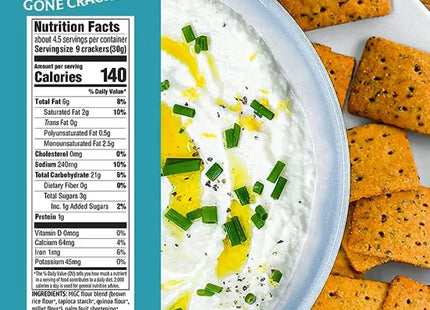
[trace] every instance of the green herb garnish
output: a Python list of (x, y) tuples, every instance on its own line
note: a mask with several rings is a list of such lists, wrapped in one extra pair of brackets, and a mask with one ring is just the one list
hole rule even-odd
[(272, 198), (276, 200), (279, 199), (280, 196), (287, 182), (287, 179), (283, 177), (279, 177), (274, 189), (271, 195)]
[(275, 183), (280, 175), (282, 171), (286, 165), (286, 164), (278, 160), (271, 172), (267, 179), (269, 181), (273, 183)]
[(253, 108), (256, 115), (261, 118), (263, 116), (270, 120), (272, 120), (274, 117), (274, 113), (260, 103), (256, 100), (253, 100), (251, 104), (252, 109)]
[(195, 109), (184, 106), (183, 106), (176, 104), (175, 104), (173, 108), (173, 113), (185, 116), (192, 118), (194, 118), (195, 114)]
[(169, 208), (169, 209), (165, 214), (164, 216), (169, 220), (185, 231), (188, 230), (192, 223), (189, 219), (185, 217), (178, 212), (172, 208)]
[(206, 175), (211, 181), (215, 181), (223, 171), (223, 169), (218, 163), (214, 163), (208, 170), (206, 173)]

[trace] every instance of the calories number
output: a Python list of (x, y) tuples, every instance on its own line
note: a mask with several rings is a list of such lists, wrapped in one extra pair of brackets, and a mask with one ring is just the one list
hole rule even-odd
[(107, 68), (102, 69), (101, 71), (103, 74), (104, 82), (108, 82), (109, 80), (113, 82), (117, 82), (117, 81), (121, 82), (125, 82), (126, 80), (127, 73), (126, 68), (120, 67), (122, 68), (111, 68), (110, 70)]

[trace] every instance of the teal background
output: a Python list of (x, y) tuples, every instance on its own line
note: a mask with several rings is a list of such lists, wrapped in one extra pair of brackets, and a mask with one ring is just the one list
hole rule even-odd
[(0, 309), (26, 309), (26, 82), (26, 16), (90, 15), (128, 15), (135, 16), (135, 293), (136, 309), (160, 309), (160, 251), (159, 240), (160, 236), (159, 217), (159, 164), (160, 136), (159, 111), (160, 55), (159, 51), (160, 41), (160, 2), (156, 1), (119, 0), (97, 4), (91, 4), (85, 7), (52, 12), (41, 13), (23, 10), (23, 0), (7, 0), (1, 2), (1, 34), (0, 38), (1, 68), (1, 83), (0, 124), (1, 142), (0, 146), (1, 196), (1, 211), (2, 225), (0, 225), (1, 238)]

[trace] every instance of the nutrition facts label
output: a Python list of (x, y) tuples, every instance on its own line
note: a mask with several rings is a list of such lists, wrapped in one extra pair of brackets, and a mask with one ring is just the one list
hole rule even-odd
[(133, 214), (133, 165), (134, 43), (134, 22), (132, 17), (57, 17), (53, 18), (29, 17), (27, 21), (27, 77), (28, 81), (27, 122), (28, 151), (27, 173), (27, 238), (28, 310), (117, 310), (134, 309)]

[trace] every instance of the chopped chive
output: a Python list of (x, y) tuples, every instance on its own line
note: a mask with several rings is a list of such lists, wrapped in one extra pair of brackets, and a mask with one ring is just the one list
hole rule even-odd
[(200, 44), (197, 43), (197, 40), (194, 46), (194, 50), (196, 54), (199, 54), (201, 51), (202, 50)]
[(161, 83), (161, 92), (162, 92), (169, 89), (170, 88), (170, 84), (169, 80), (165, 79), (167, 80), (165, 80), (162, 82)]
[(233, 127), (233, 132), (234, 146), (237, 147), (239, 143), (241, 128), (236, 122)]
[(208, 291), (204, 289), (198, 289), (197, 291), (197, 295), (202, 296), (207, 296), (209, 297), (214, 295), (215, 293)]
[(251, 220), (255, 225), (258, 229), (260, 229), (265, 225), (265, 221), (263, 219), (262, 220), (258, 214), (254, 214), (251, 218)]
[(233, 221), (229, 221), (224, 224), (224, 225), (227, 235), (230, 241), (231, 246), (233, 247), (239, 245), (241, 242), (237, 231), (235, 225)]
[(240, 188), (234, 190), (240, 203), (242, 206), (247, 205), (250, 203), (250, 197), (247, 188), (244, 186)]
[(272, 120), (274, 116), (274, 113), (260, 103), (256, 100), (253, 100), (251, 104), (251, 107), (255, 110), (255, 114), (260, 117), (264, 116), (265, 117), (270, 120)]
[(195, 38), (194, 32), (191, 25), (188, 25), (182, 28), (182, 32), (187, 43), (189, 43), (195, 40), (196, 36)]
[(169, 220), (171, 221), (179, 227), (184, 230), (187, 231), (192, 224), (192, 223), (189, 219), (185, 217), (178, 212), (172, 208), (171, 208), (165, 213), (165, 217)]
[(235, 227), (236, 230), (239, 237), (239, 239), (241, 243), (246, 241), (247, 239), (247, 238), (244, 231), (239, 219), (237, 216), (235, 216), (230, 220), (234, 223)]
[(280, 175), (282, 171), (286, 165), (284, 162), (278, 161), (277, 162), (271, 172), (267, 179), (270, 182), (275, 183)]
[(245, 297), (245, 302), (251, 305), (255, 303), (256, 299), (256, 296), (253, 294), (252, 293), (248, 293)]
[(185, 158), (181, 160), (183, 161), (177, 161), (181, 159), (172, 158), (171, 159), (167, 159), (162, 171), (163, 176), (167, 176), (177, 174), (188, 172), (191, 172), (200, 170), (201, 160), (200, 158)]
[(180, 128), (179, 133), (180, 134), (181, 134), (186, 130), (184, 128)]
[(194, 221), (202, 217), (202, 209), (200, 208), (198, 208), (194, 210), (187, 213), (186, 216), (190, 221)]
[(219, 293), (223, 291), (223, 287), (217, 285), (211, 284), (213, 283), (209, 283), (205, 286), (205, 290), (213, 293)]
[(215, 181), (223, 171), (222, 167), (217, 163), (214, 163), (208, 170), (206, 173), (206, 175), (211, 181)]
[(199, 45), (201, 49), (201, 51), (208, 51), (208, 40), (207, 36), (202, 35), (196, 38), (196, 42), (195, 44)]
[(287, 182), (287, 179), (283, 177), (279, 177), (279, 178), (271, 195), (272, 198), (276, 200), (279, 199), (280, 196)]
[(197, 158), (166, 158), (165, 165), (167, 165), (186, 162), (197, 160), (201, 160)]
[(183, 106), (176, 104), (175, 104), (173, 108), (173, 113), (189, 117), (194, 118), (195, 114), (195, 109), (184, 106)]
[(202, 222), (208, 224), (215, 224), (218, 222), (217, 211), (217, 207), (215, 206), (207, 206), (201, 208), (202, 218)]
[(234, 130), (232, 129), (227, 129), (225, 132), (225, 136), (226, 146), (227, 148), (231, 148), (235, 147)]
[(264, 221), (268, 218), (268, 214), (266, 210), (260, 205), (258, 205), (255, 209), (256, 214)]
[(273, 282), (279, 283), (282, 277), (282, 273), (278, 270), (277, 271), (276, 269), (272, 271), (272, 274), (270, 278)]
[(260, 195), (262, 194), (264, 188), (264, 184), (258, 181), (254, 184), (253, 188), (253, 192), (254, 192)]

